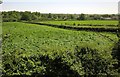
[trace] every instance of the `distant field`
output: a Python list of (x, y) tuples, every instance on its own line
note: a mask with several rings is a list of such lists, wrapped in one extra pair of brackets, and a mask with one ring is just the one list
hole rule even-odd
[[(82, 24), (88, 26), (88, 25), (96, 25), (96, 26), (98, 25), (99, 26), (100, 25), (106, 26), (106, 25), (112, 25), (112, 26), (115, 26), (118, 25), (118, 21), (115, 20), (85, 20), (85, 21), (44, 21), (43, 23), (49, 23), (49, 24), (57, 24), (57, 25), (73, 25), (74, 26), (82, 25)], [(88, 25), (87, 25), (88, 24)]]
[(83, 21), (48, 21), (34, 22), (29, 22), (33, 24), (45, 25), (55, 27), (66, 29), (77, 30), (93, 31), (98, 32), (117, 32), (118, 28), (118, 21), (116, 20), (117, 21), (113, 20), (87, 20)]

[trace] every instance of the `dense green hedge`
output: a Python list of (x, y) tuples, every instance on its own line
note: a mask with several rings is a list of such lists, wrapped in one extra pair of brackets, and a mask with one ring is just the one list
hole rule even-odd
[(95, 75), (93, 76), (104, 75), (108, 76), (111, 75), (118, 75), (117, 68), (116, 68), (113, 66), (117, 64), (117, 60), (113, 59), (111, 53), (105, 55), (105, 52), (103, 53), (95, 49), (92, 49), (88, 47), (82, 47), (76, 46), (74, 51), (73, 52), (66, 51), (62, 53), (52, 52), (54, 53), (49, 54), (46, 52), (34, 54), (29, 54), (21, 52), (23, 51), (16, 50), (8, 53), (4, 53), (3, 56), (3, 76), (28, 76), (45, 76), (52, 77), (50, 76), (56, 77), (60, 77), (64, 76), (69, 77), (78, 77), (82, 75), (86, 76)]

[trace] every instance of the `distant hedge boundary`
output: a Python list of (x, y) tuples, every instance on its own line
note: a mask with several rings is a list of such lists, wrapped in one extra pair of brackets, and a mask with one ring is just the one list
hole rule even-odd
[(42, 23), (30, 22), (26, 22), (28, 23), (41, 25), (52, 26), (53, 27), (67, 29), (76, 30), (80, 31), (79, 30), (91, 31), (100, 32), (115, 32), (115, 34), (118, 30), (118, 28), (103, 28), (101, 27), (102, 28), (98, 28), (96, 27), (97, 28), (91, 27), (86, 27), (78, 26), (80, 27), (76, 26), (70, 26), (66, 25), (68, 26), (64, 25), (58, 25), (52, 24)]

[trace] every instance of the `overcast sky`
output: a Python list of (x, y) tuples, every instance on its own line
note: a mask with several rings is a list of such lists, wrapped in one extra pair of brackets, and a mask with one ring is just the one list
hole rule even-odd
[[(76, 14), (74, 13), (79, 14), (83, 13), (88, 14), (117, 14), (118, 12), (118, 1), (120, 0), (18, 0), (20, 1), (14, 0), (4, 0), (3, 4), (2, 5), (2, 11), (10, 11), (14, 10), (19, 11), (37, 11), (43, 13), (65, 13)], [(0, 6), (1, 8), (1, 4)]]

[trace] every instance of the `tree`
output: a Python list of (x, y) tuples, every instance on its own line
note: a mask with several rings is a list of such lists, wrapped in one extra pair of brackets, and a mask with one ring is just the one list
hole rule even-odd
[(68, 14), (67, 17), (67, 19), (72, 20), (76, 19), (75, 18), (74, 15), (70, 14)]
[(81, 13), (83, 14), (79, 15), (80, 16), (76, 19), (81, 20), (85, 20), (85, 14)]
[(32, 17), (31, 12), (27, 12), (27, 11), (23, 13), (21, 19), (21, 20), (30, 21), (31, 19), (31, 15)]
[(34, 20), (38, 20), (38, 17), (37, 16), (33, 14), (31, 19)]
[(95, 14), (93, 17), (94, 20), (100, 20), (100, 16)]
[(50, 12), (48, 15), (48, 18), (52, 18), (52, 16)]

